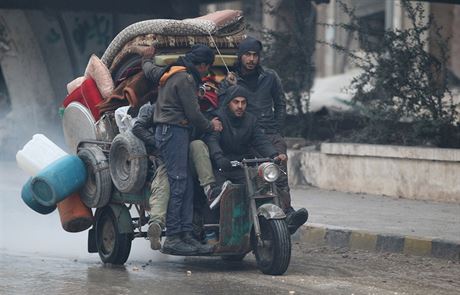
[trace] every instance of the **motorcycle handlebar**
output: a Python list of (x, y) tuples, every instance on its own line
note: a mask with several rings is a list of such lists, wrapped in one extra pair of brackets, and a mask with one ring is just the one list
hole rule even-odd
[(274, 162), (274, 159), (268, 158), (256, 158), (252, 159), (243, 159), (240, 163), (240, 161), (233, 160), (235, 161), (231, 161), (232, 167), (242, 167), (244, 163), (245, 164), (259, 163), (268, 162)]

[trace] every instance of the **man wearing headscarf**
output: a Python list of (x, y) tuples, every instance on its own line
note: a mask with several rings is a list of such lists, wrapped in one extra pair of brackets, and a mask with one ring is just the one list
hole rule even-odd
[[(260, 129), (269, 139), (276, 149), (281, 154), (286, 154), (287, 150), (287, 145), (282, 135), (286, 113), (286, 99), (280, 78), (274, 70), (260, 66), (260, 57), (262, 49), (262, 43), (258, 40), (252, 37), (248, 37), (239, 43), (238, 52), (238, 62), (235, 68), (235, 72), (229, 73), (225, 80), (221, 83), (220, 90), (221, 95), (225, 95), (226, 89), (231, 85), (237, 84), (247, 89), (250, 93), (248, 100), (248, 112), (257, 116)], [(308, 213), (306, 209), (302, 208), (296, 211), (292, 207), (287, 175), (283, 174), (277, 182), (282, 198), (283, 208), (287, 216), (286, 220), (291, 234), (292, 234), (303, 224), (307, 221)], [(287, 161), (283, 161), (283, 170), (287, 172)]]
[[(159, 82), (159, 91), (153, 117), (156, 126), (155, 133), (155, 143), (165, 164), (170, 188), (170, 192), (166, 220), (166, 239), (163, 245), (162, 251), (167, 254), (180, 255), (187, 255), (202, 254), (211, 252), (212, 248), (197, 241), (192, 235), (193, 197), (192, 181), (189, 169), (189, 153), (190, 131), (192, 126), (202, 132), (222, 131), (222, 125), (217, 118), (210, 120), (206, 119), (200, 111), (197, 95), (198, 86), (202, 78), (208, 71), (214, 60), (214, 52), (208, 47), (204, 45), (196, 45), (183, 57), (179, 58), (177, 62), (163, 70)], [(154, 78), (153, 73), (149, 72), (148, 64), (144, 63), (142, 67), (147, 78)]]

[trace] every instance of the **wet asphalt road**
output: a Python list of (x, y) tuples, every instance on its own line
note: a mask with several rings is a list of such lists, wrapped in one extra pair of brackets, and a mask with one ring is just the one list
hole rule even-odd
[(119, 267), (104, 265), (98, 261), (97, 256), (80, 259), (65, 257), (45, 256), (38, 254), (21, 254), (1, 251), (0, 278), (0, 294), (95, 294), (99, 295), (112, 294), (394, 294), (459, 294), (460, 286), (460, 266), (458, 262), (416, 257), (409, 257), (397, 254), (378, 254), (361, 251), (346, 251), (320, 248), (311, 250), (296, 244), (292, 261), (287, 273), (282, 276), (270, 276), (261, 274), (257, 269), (252, 254), (242, 262), (224, 262), (217, 257), (209, 258), (191, 258), (169, 257), (151, 252), (149, 260), (129, 259), (125, 266)]
[(460, 294), (460, 263), (451, 261), (407, 256), (395, 254), (379, 254), (362, 251), (348, 251), (320, 248), (311, 248), (307, 245), (295, 244), (290, 265), (285, 275), (276, 277), (264, 275), (258, 271), (253, 255), (249, 254), (243, 262), (224, 262), (218, 257), (200, 257), (188, 258), (168, 256), (150, 250), (148, 240), (135, 238), (128, 262), (121, 268), (101, 264), (97, 254), (89, 254), (86, 249), (87, 231), (80, 233), (69, 233), (62, 230), (57, 211), (47, 215), (41, 215), (30, 210), (20, 199), (20, 189), (28, 177), (11, 168), (14, 164), (0, 163), (0, 295), (19, 294), (157, 294)]

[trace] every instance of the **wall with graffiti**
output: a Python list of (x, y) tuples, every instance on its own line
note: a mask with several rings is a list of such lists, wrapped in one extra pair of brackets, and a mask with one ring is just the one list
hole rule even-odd
[(133, 15), (114, 13), (72, 12), (62, 12), (43, 10), (0, 10), (0, 160), (7, 155), (9, 160), (23, 143), (22, 137), (27, 137), (35, 133), (47, 130), (47, 134), (55, 133), (55, 138), (59, 138), (62, 130), (58, 113), (58, 109), (67, 94), (66, 85), (77, 77), (83, 75), (90, 56), (95, 54), (101, 57), (111, 40), (125, 27), (135, 22), (151, 18), (146, 15)]
[(66, 94), (65, 86), (68, 82), (84, 73), (86, 65), (91, 55), (96, 53), (100, 58), (115, 35), (123, 29), (126, 21), (120, 21), (120, 19), (127, 19), (133, 22), (148, 18), (137, 15), (135, 16), (104, 13), (82, 12), (59, 12), (34, 11), (26, 13), (36, 35), (45, 60), (48, 67), (49, 74), (52, 79), (53, 88), (56, 94), (56, 100), (63, 100)]

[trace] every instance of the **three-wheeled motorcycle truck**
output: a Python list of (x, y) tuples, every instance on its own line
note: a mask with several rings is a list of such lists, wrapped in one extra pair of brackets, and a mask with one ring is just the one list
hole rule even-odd
[[(290, 235), (285, 220), (286, 216), (280, 206), (280, 201), (275, 182), (281, 172), (277, 164), (267, 158), (256, 158), (232, 162), (234, 166), (244, 170), (245, 176), (245, 184), (230, 184), (223, 194), (214, 210), (220, 210), (220, 224), (204, 224), (204, 228), (212, 229), (218, 232), (219, 239), (214, 252), (205, 256), (220, 256), (224, 259), (235, 261), (242, 260), (246, 254), (252, 251), (256, 258), (258, 268), (264, 273), (275, 275), (283, 274), (289, 265), (291, 254), (291, 244)], [(88, 252), (98, 252), (103, 263), (124, 264), (129, 256), (132, 240), (141, 237), (146, 238), (147, 234), (142, 227), (148, 223), (148, 199), (150, 195), (150, 182), (145, 182), (137, 193), (123, 193), (114, 188), (106, 205), (96, 209), (94, 227), (89, 231), (88, 244)], [(117, 135), (112, 143), (104, 142), (82, 142), (79, 146), (79, 155), (83, 155), (84, 163), (90, 163), (87, 159), (92, 152), (93, 159), (100, 159), (87, 166), (88, 170), (93, 170), (92, 175), (96, 175), (99, 179), (94, 178), (94, 188), (98, 186), (95, 182), (100, 182), (103, 174), (108, 174), (110, 170), (116, 170), (117, 179), (128, 181), (135, 171), (140, 171), (138, 165), (143, 166), (146, 161), (134, 153), (144, 152), (143, 143), (130, 132)], [(108, 151), (110, 161), (103, 159)], [(112, 157), (110, 153), (115, 153), (116, 157)], [(116, 169), (111, 168), (112, 163)]]

